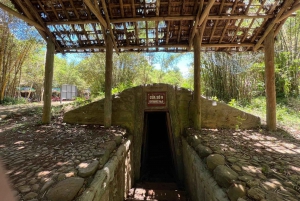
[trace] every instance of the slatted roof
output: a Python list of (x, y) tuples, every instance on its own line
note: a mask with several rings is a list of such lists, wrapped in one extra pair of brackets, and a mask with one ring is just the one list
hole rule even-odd
[(35, 26), (44, 38), (50, 37), (55, 43), (57, 52), (65, 53), (92, 52), (105, 52), (105, 34), (111, 33), (115, 51), (120, 52), (157, 52), (161, 51), (170, 52), (187, 52), (193, 50), (193, 39), (198, 32), (201, 38), (203, 51), (223, 51), (232, 52), (255, 51), (262, 48), (263, 41), (270, 30), (274, 30), (276, 35), (279, 31), (288, 16), (289, 16), (299, 8), (300, 0), (11, 0), (18, 12), (36, 23)]

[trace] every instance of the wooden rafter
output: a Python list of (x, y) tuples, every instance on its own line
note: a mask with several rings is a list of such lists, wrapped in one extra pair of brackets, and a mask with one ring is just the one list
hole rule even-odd
[[(177, 21), (182, 20), (191, 21), (195, 20), (196, 17), (192, 16), (188, 16), (184, 15), (185, 16), (160, 17), (153, 17), (135, 18), (137, 17), (130, 18), (126, 18), (110, 19), (110, 22), (113, 23), (135, 22), (146, 21)], [(268, 19), (274, 17), (271, 15), (223, 15), (219, 16), (215, 15), (207, 16), (207, 20), (227, 20), (248, 19)], [(72, 20), (74, 21), (57, 21), (49, 22), (45, 23), (48, 25), (69, 24), (85, 24), (96, 23), (100, 22), (98, 20), (94, 20), (78, 21)]]
[(107, 22), (106, 22), (102, 16), (94, 6), (91, 2), (90, 0), (83, 0), (86, 5), (94, 14), (97, 18), (101, 25), (106, 29), (108, 28)]
[(261, 38), (259, 40), (253, 49), (254, 51), (258, 51), (257, 50), (263, 42), (265, 38), (274, 27), (275, 26), (277, 21), (282, 15), (287, 8), (291, 6), (294, 1), (292, 0), (286, 0), (280, 10), (276, 17), (272, 20), (268, 27)]
[[(209, 42), (210, 43), (212, 39), (214, 36), (214, 35), (217, 25), (219, 21), (218, 18), (214, 24), (214, 26), (210, 37)], [(220, 6), (220, 8), (218, 14), (219, 15), (223, 14), (222, 13), (223, 8), (225, 1), (225, 0), (222, 0), (222, 2)]]
[[(219, 43), (222, 43), (222, 41), (227, 31), (228, 31), (227, 28), (228, 27), (230, 22), (231, 22), (231, 20), (227, 20), (226, 23), (225, 28), (224, 28), (221, 36), (219, 40)], [(233, 6), (230, 14), (234, 14), (235, 9), (237, 5), (238, 1), (235, 1), (234, 5)]]
[(44, 27), (45, 32), (47, 36), (47, 37), (51, 38), (52, 42), (55, 44), (56, 48), (60, 51), (62, 51), (61, 47), (57, 42), (55, 39), (55, 38), (49, 30), (44, 24), (43, 21), (40, 16), (33, 8), (33, 6), (29, 0), (24, 0), (27, 5), (29, 8), (29, 10), (34, 16), (42, 27)]
[[(112, 34), (110, 34), (114, 47), (114, 48), (116, 52), (119, 52), (116, 41), (114, 35), (111, 25), (111, 24), (108, 11), (106, 5), (105, 0), (101, 0), (101, 2), (105, 16), (107, 24), (107, 27), (109, 31)], [(99, 12), (98, 14), (100, 14)]]
[[(139, 35), (138, 31), (137, 22), (134, 23), (135, 30), (135, 34), (134, 34), (136, 42), (136, 44), (139, 44), (139, 38), (138, 33)], [(135, 0), (131, 0), (132, 15), (134, 19), (136, 17), (136, 13)]]
[[(236, 0), (204, 0), (156, 0), (152, 1), (126, 0), (85, 0), (81, 1), (69, 0), (10, 0), (21, 16), (27, 18), (28, 23), (35, 23), (41, 36), (46, 40), (49, 36), (54, 43), (58, 52), (101, 52), (105, 51), (106, 42), (101, 37), (107, 33), (111, 34), (115, 51), (134, 51), (141, 52), (146, 51), (153, 52), (157, 51), (176, 52), (183, 52), (190, 51), (195, 31), (199, 32), (203, 51), (221, 51), (228, 52), (240, 50), (245, 51), (250, 51), (263, 48), (260, 43), (269, 29), (275, 30), (275, 37), (288, 17), (295, 15), (294, 12), (300, 9), (300, 0), (272, 1), (263, 0), (259, 1), (253, 0), (246, 1)], [(290, 6), (285, 7), (286, 1), (290, 1)], [(146, 33), (139, 34), (139, 28)], [(161, 22), (166, 26), (159, 26)], [(242, 49), (233, 47), (243, 47)], [(156, 32), (153, 36), (152, 31)]]
[(214, 4), (215, 2), (215, 0), (209, 0), (208, 4), (206, 5), (205, 9), (201, 15), (201, 10), (203, 9), (199, 8), (199, 9), (194, 26), (192, 32), (191, 37), (189, 39), (189, 49), (191, 49), (193, 43), (193, 39), (195, 35), (197, 27), (202, 25), (203, 21), (208, 17), (210, 10)]
[[(231, 43), (223, 44), (206, 44), (202, 43), (201, 47), (208, 48), (219, 48), (238, 47), (253, 47), (256, 45), (253, 43), (249, 43), (235, 44)], [(120, 47), (123, 49), (141, 49), (158, 48), (174, 48), (174, 45), (157, 45), (145, 46), (132, 45), (128, 46)], [(104, 48), (105, 50), (105, 47), (100, 47), (96, 45), (92, 45), (88, 46), (83, 46), (85, 47), (76, 48), (76, 50), (82, 50), (91, 49)], [(176, 47), (181, 48), (188, 48), (188, 45), (181, 44), (183, 45), (176, 45)], [(75, 48), (73, 48), (62, 48), (65, 50), (71, 50)], [(263, 45), (260, 46), (263, 47)]]
[(8, 7), (2, 3), (0, 1), (0, 8), (13, 15), (23, 20), (29, 24), (35, 27), (40, 30), (45, 31), (44, 27), (43, 27), (39, 24), (31, 19), (28, 18), (20, 14)]
[(293, 13), (294, 15), (294, 12), (300, 9), (300, 2), (299, 4), (295, 5), (288, 11), (278, 19), (277, 19), (276, 23), (280, 22), (285, 19), (292, 15)]

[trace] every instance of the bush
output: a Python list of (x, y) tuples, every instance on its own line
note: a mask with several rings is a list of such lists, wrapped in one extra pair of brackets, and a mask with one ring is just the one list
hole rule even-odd
[(8, 97), (4, 97), (3, 101), (0, 103), (3, 105), (13, 105), (24, 104), (28, 103), (27, 99), (22, 97), (18, 98)]

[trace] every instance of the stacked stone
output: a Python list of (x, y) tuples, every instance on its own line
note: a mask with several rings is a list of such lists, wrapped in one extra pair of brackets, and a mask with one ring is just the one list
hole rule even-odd
[[(237, 134), (237, 132), (228, 130), (224, 133), (226, 131), (206, 130), (198, 131), (191, 129), (187, 129), (187, 141), (192, 148), (196, 151), (198, 155), (205, 163), (207, 168), (212, 174), (215, 180), (218, 184), (227, 193), (228, 197), (231, 201), (244, 201), (248, 200), (263, 201), (275, 201), (284, 200), (295, 201), (300, 199), (300, 188), (296, 187), (300, 185), (299, 181), (300, 177), (299, 175), (300, 171), (296, 174), (286, 175), (272, 170), (268, 164), (276, 164), (277, 167), (290, 160), (290, 157), (285, 159), (281, 158), (278, 163), (272, 161), (277, 158), (276, 154), (271, 156), (268, 154), (263, 156), (273, 160), (268, 163), (269, 159), (264, 161), (255, 154), (251, 148), (257, 141), (251, 141), (245, 133), (239, 135), (239, 143), (242, 144), (247, 145), (247, 150), (243, 150), (242, 146), (236, 147), (236, 144), (228, 142), (232, 141)], [(291, 160), (290, 167), (300, 170), (298, 158), (297, 160), (295, 156), (294, 166)], [(258, 141), (263, 139), (257, 138)], [(232, 135), (229, 134), (231, 131)]]

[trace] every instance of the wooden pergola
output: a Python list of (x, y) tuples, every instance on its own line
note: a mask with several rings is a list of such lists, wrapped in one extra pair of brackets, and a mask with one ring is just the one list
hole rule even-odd
[(270, 130), (276, 130), (276, 104), (274, 62), (274, 40), (287, 18), (300, 8), (300, 0), (11, 0), (16, 9), (16, 11), (0, 3), (0, 8), (20, 18), (37, 29), (42, 37), (47, 41), (47, 52), (45, 68), (45, 92), (43, 122), (50, 123), (51, 95), (54, 53), (83, 53), (106, 52), (106, 69), (105, 76), (106, 80), (105, 101), (105, 126), (109, 127), (111, 123), (111, 94), (112, 60), (113, 52), (194, 52), (195, 77), (194, 90), (194, 100), (197, 107), (197, 114), (195, 118), (195, 128), (201, 129), (200, 74), (200, 55), (201, 51), (239, 52), (265, 50), (267, 109), (267, 125)]

